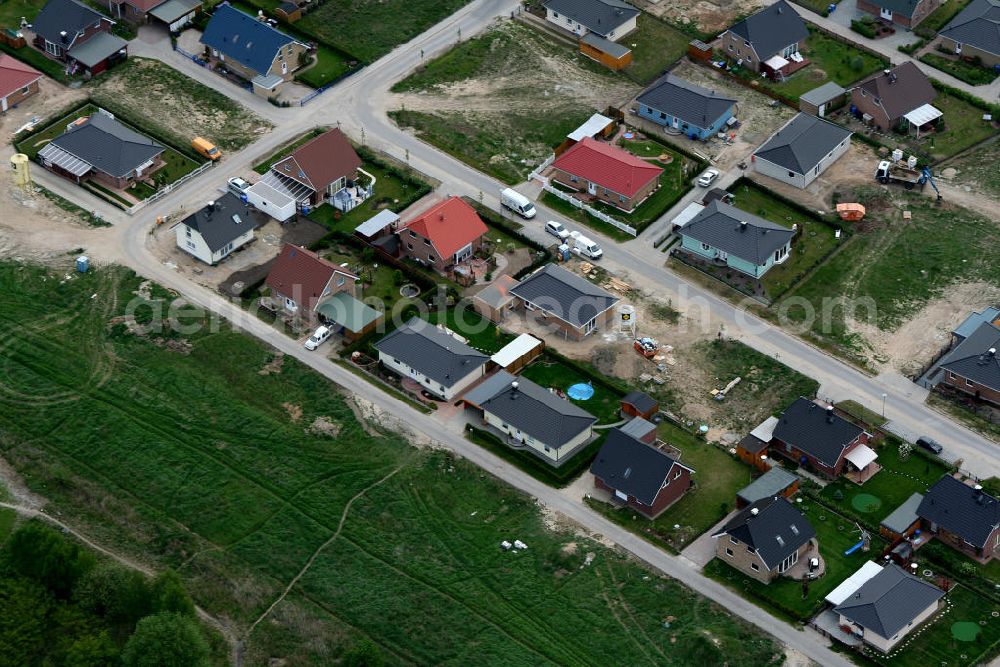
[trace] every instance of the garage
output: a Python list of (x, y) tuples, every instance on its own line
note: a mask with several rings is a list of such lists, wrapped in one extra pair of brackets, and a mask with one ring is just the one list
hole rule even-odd
[(285, 222), (296, 215), (296, 200), (290, 195), (275, 188), (263, 181), (259, 181), (246, 191), (247, 201), (260, 211), (274, 218), (280, 222)]

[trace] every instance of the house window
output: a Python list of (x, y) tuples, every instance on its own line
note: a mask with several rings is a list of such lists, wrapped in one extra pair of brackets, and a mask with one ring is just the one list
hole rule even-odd
[(189, 240), (185, 242), (189, 250), (195, 250), (195, 243), (192, 241)]
[(187, 238), (191, 238), (192, 236), (192, 232), (190, 228), (186, 228), (186, 236)]
[(731, 543), (737, 544), (738, 542), (738, 541), (735, 537), (731, 536), (730, 535), (730, 539)]
[(749, 553), (753, 553), (754, 552), (754, 548), (753, 547), (748, 545), (745, 550)]
[(293, 299), (286, 297), (285, 300), (285, 304), (286, 308), (293, 311), (297, 309), (297, 304)]
[(413, 244), (411, 243), (407, 243), (407, 249), (412, 251), (414, 248)]
[(681, 471), (676, 471), (673, 477), (674, 480), (678, 479), (681, 475), (682, 474)]
[(51, 55), (55, 56), (59, 56), (61, 52), (61, 48), (57, 44), (47, 41), (45, 43), (45, 51)]
[(749, 47), (751, 46), (750, 42), (747, 40), (744, 41), (744, 46)]
[(553, 12), (553, 17), (557, 19), (561, 16), (556, 12)]
[(734, 47), (732, 43), (730, 43), (728, 47), (731, 52), (734, 50)]
[(756, 563), (751, 563), (750, 566), (753, 571), (759, 571), (760, 568), (759, 567)]
[(21, 91), (22, 94), (28, 94), (30, 91), (30, 86), (25, 86)]
[(730, 548), (726, 548), (726, 552), (727, 556), (732, 557), (734, 556), (734, 552)]
[(570, 181), (574, 183), (578, 182), (578, 177), (574, 175), (570, 175)]
[(414, 238), (417, 236), (415, 232), (416, 231), (410, 230), (409, 231), (410, 236)]
[(435, 259), (433, 255), (428, 255), (428, 261), (432, 263), (436, 260)]
[(661, 119), (665, 119), (667, 118), (667, 114), (664, 112), (660, 112), (659, 116)]
[(337, 277), (336, 285), (339, 287), (344, 285), (346, 281), (346, 279), (342, 274), (338, 274), (338, 279)]
[(430, 239), (424, 239), (423, 241), (425, 245), (430, 246), (431, 244), (432, 243), (428, 240)]
[(966, 384), (968, 387), (972, 387), (974, 386), (974, 382), (972, 380), (966, 379)]
[(791, 171), (788, 171), (788, 176), (789, 178), (793, 178), (795, 177), (795, 173)]

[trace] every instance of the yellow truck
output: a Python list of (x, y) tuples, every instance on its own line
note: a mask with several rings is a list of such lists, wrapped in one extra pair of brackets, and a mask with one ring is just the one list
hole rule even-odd
[(196, 152), (208, 159), (214, 161), (219, 160), (222, 156), (222, 154), (218, 147), (210, 141), (202, 137), (197, 137), (192, 140), (192, 146)]

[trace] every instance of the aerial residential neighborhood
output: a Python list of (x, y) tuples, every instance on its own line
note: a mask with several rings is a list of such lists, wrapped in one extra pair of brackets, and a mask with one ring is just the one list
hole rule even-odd
[(288, 0), (27, 0), (0, 5), (0, 113), (9, 164), (0, 181), (0, 620), (2, 665), (599, 665), (973, 667), (1000, 660), (1000, 49), (996, 0), (771, 0), (687, 3), (676, 0)]

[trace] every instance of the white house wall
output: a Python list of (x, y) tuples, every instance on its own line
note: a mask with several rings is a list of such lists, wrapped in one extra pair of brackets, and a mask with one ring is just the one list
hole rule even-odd
[(840, 619), (841, 625), (850, 626), (862, 629), (864, 641), (884, 653), (888, 653), (911, 632), (919, 626), (936, 612), (939, 604), (935, 602), (922, 612), (909, 624), (890, 639), (884, 638), (874, 632), (861, 628), (841, 615)]
[(417, 382), (431, 393), (445, 400), (450, 400), (461, 393), (476, 380), (483, 376), (485, 369), (485, 364), (481, 365), (473, 371), (450, 387), (444, 387), (439, 383), (430, 379), (425, 375), (401, 361), (395, 359), (383, 351), (379, 351), (379, 359), (383, 365), (402, 377), (409, 378)]
[(573, 450), (588, 440), (592, 433), (591, 427), (586, 429), (569, 441), (558, 448), (553, 447), (532, 437), (488, 411), (484, 409), (484, 418), (488, 424), (501, 431), (508, 434), (513, 438), (521, 442), (542, 456), (554, 462), (560, 461), (562, 455)]
[[(213, 255), (207, 244), (199, 232), (192, 230), (185, 224), (180, 224), (175, 227), (177, 246), (182, 250), (192, 255), (201, 261), (207, 264), (213, 264)], [(186, 234), (190, 230), (190, 237)]]

